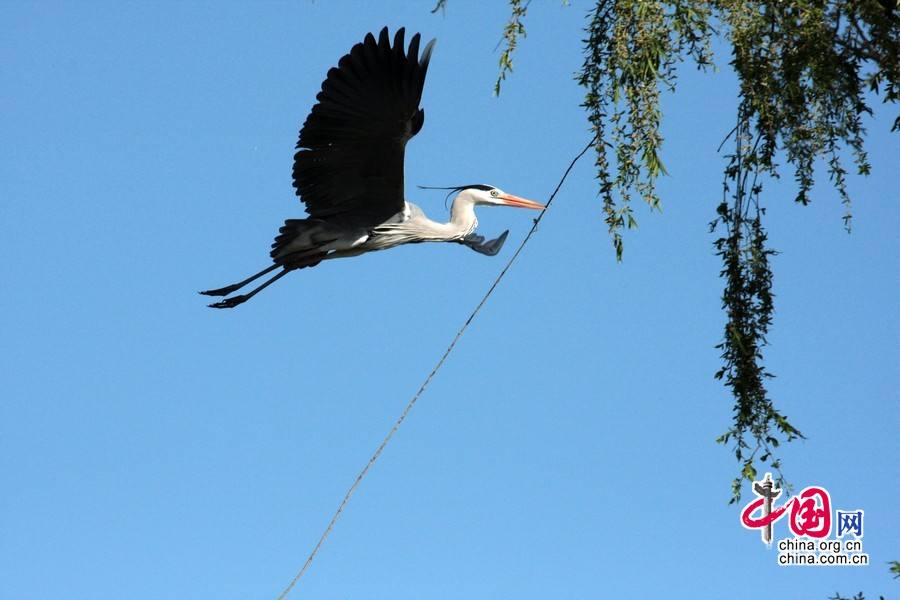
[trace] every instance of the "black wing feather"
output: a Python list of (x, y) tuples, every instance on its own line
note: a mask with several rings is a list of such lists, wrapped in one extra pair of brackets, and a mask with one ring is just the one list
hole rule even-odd
[(354, 226), (369, 227), (382, 223), (404, 209), (403, 169), (405, 145), (421, 128), (424, 122), (424, 110), (418, 109), (434, 41), (429, 42), (419, 58), (420, 34), (414, 34), (406, 51), (403, 27), (397, 31), (392, 44), (385, 27), (377, 39), (370, 33), (329, 71), (310, 113), (301, 129), (294, 159), (293, 176), (294, 187), (312, 217)]

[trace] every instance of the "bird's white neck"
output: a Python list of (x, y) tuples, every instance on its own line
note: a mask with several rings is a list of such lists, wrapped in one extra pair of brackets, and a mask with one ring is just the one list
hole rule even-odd
[(475, 202), (473, 198), (467, 194), (461, 193), (455, 197), (451, 206), (451, 218), (448, 225), (452, 225), (454, 229), (462, 232), (461, 238), (475, 230), (478, 224), (474, 209)]

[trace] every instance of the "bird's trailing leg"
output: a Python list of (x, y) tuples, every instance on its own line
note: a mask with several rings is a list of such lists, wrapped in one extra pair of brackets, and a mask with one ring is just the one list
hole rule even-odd
[(489, 256), (493, 256), (497, 254), (504, 244), (509, 233), (509, 230), (505, 230), (499, 237), (486, 242), (484, 237), (473, 233), (460, 240), (460, 243), (469, 247), (475, 251)]
[(314, 249), (309, 251), (292, 253), (278, 259), (275, 264), (245, 280), (218, 290), (205, 291), (200, 293), (208, 295), (226, 295), (269, 272), (277, 268), (284, 269), (248, 293), (232, 297), (209, 305), (213, 308), (232, 308), (245, 302), (289, 272), (298, 269), (315, 266), (325, 258), (326, 254), (318, 249)]
[[(232, 308), (245, 302), (264, 289), (282, 277), (293, 269), (285, 268), (283, 270), (248, 293), (236, 296), (208, 305), (213, 308)], [(273, 267), (279, 267), (282, 265), (276, 265)]]
[(211, 296), (226, 296), (274, 270), (282, 266), (278, 264), (273, 264), (273, 265), (241, 281), (225, 287), (211, 290), (201, 291), (200, 294)]

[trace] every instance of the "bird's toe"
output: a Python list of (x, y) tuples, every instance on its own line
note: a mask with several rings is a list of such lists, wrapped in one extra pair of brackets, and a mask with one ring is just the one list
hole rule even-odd
[(212, 296), (225, 296), (231, 293), (240, 287), (233, 284), (225, 287), (211, 290), (200, 291), (199, 293), (203, 295)]
[(232, 308), (246, 301), (248, 297), (244, 295), (239, 295), (208, 305), (208, 306), (212, 308)]

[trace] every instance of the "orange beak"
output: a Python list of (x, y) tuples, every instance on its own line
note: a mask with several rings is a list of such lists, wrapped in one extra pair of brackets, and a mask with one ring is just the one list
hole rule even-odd
[(544, 209), (546, 206), (537, 202), (519, 197), (509, 194), (501, 194), (498, 199), (502, 200), (504, 205), (516, 207), (540, 210)]

